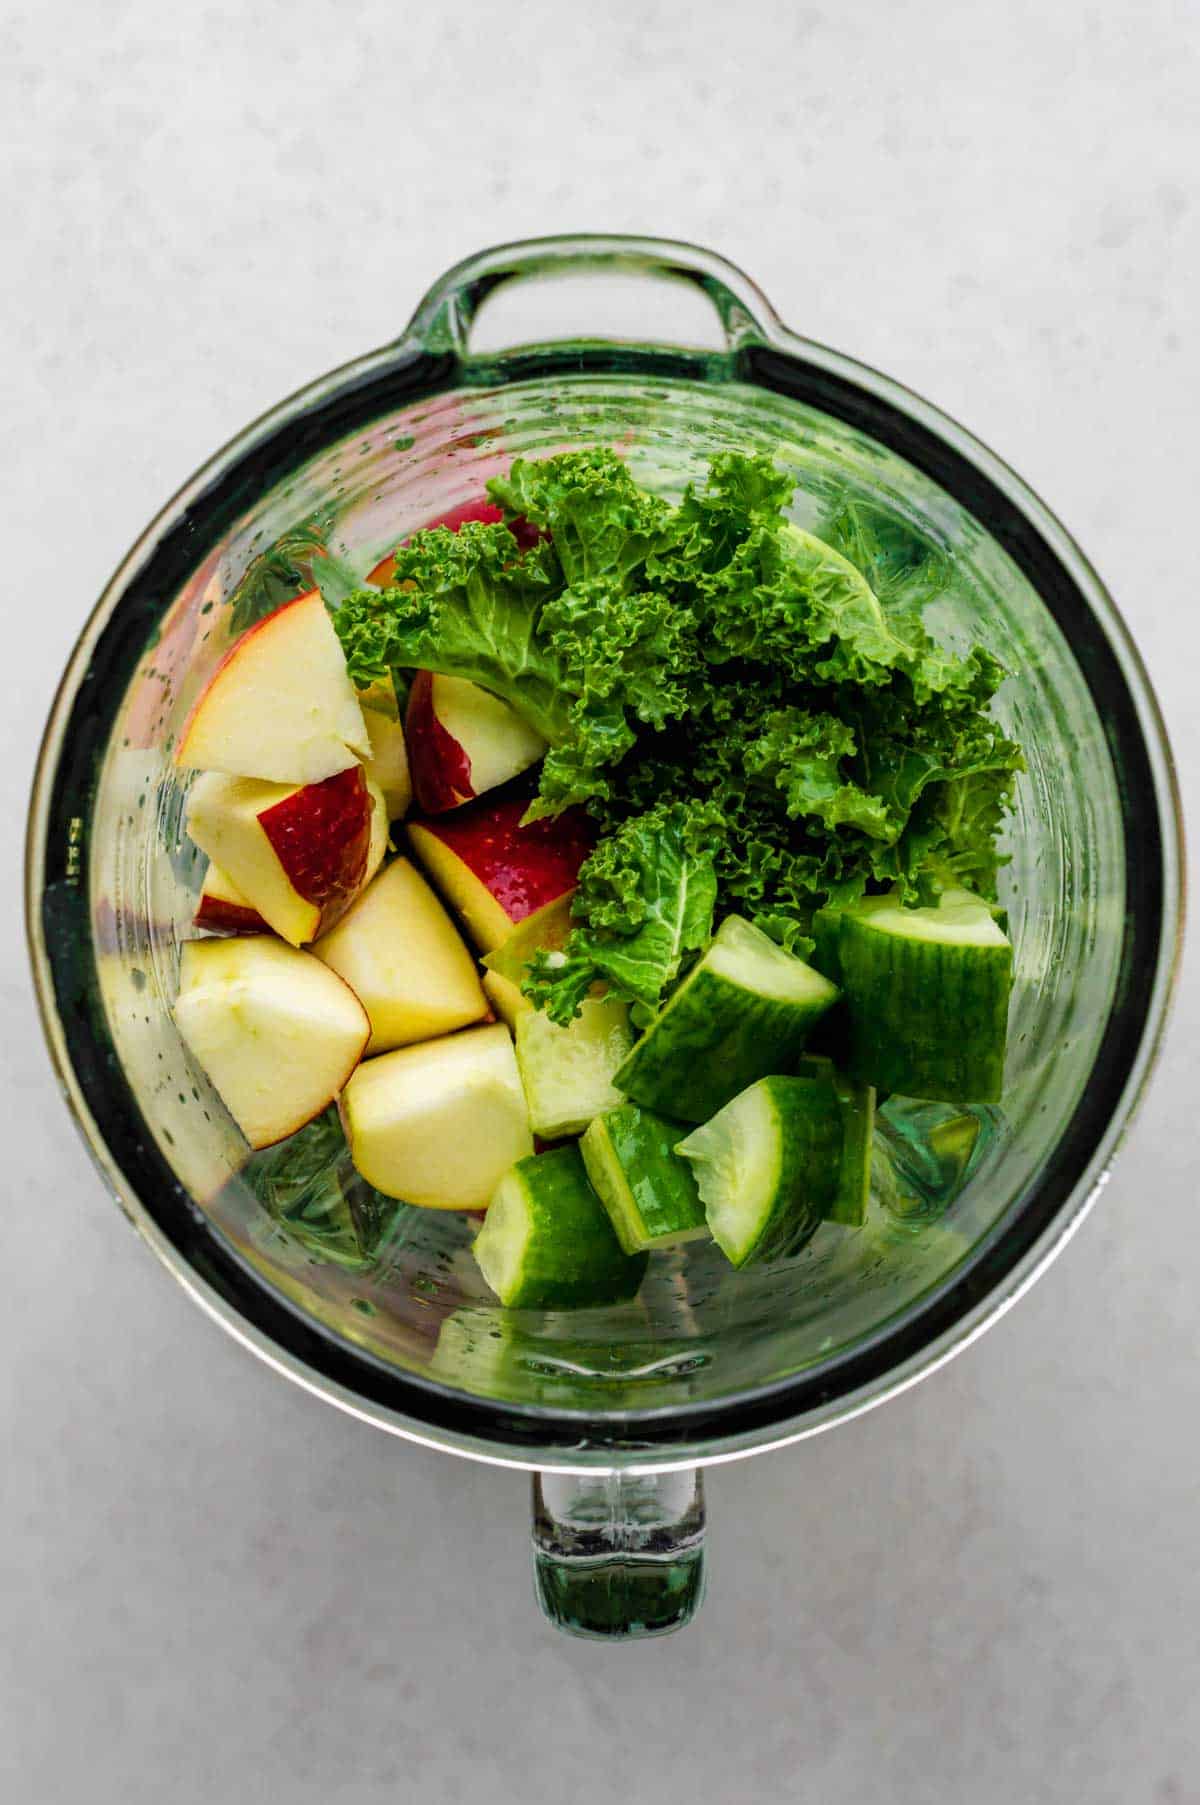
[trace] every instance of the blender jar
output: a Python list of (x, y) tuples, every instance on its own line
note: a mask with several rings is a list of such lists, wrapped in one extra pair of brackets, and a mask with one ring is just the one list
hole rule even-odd
[[(742, 273), (699, 248), (649, 240), (570, 238), (497, 248), (458, 266), (434, 286), (400, 339), (303, 389), (220, 451), (151, 523), (114, 576), (84, 630), (51, 712), (31, 806), (28, 871), (30, 946), (48, 1040), (68, 1100), (117, 1203), (194, 1298), (243, 1343), (313, 1392), (387, 1430), (458, 1453), (533, 1470), (535, 1574), (542, 1606), (561, 1626), (596, 1635), (652, 1633), (687, 1621), (703, 1587), (702, 1466), (795, 1440), (869, 1407), (938, 1365), (995, 1319), (1045, 1266), (1096, 1196), (1145, 1078), (1164, 1020), (1179, 931), (1179, 823), (1168, 749), (1149, 684), (1109, 596), (1063, 528), (1012, 472), (955, 424), (887, 378), (788, 332)], [(982, 642), (1011, 672), (995, 704), (1006, 731), (1026, 748), (1001, 879), (1016, 959), (1004, 1106), (968, 1109), (891, 1099), (880, 1114), (871, 1217), (855, 1234), (827, 1224), (797, 1259), (735, 1272), (710, 1245), (657, 1256), (635, 1303), (570, 1313), (504, 1312), (481, 1282), (465, 1217), (399, 1206), (383, 1219), (334, 1148), (325, 1173), (263, 1175), (173, 1026), (170, 1007), (204, 865), (182, 831), (187, 776), (172, 769), (172, 744), (189, 704), (242, 624), (295, 590), (322, 549), (364, 571), (414, 528), (462, 513), (511, 459), (596, 444), (617, 446), (640, 482), (676, 497), (718, 450), (763, 451), (796, 476), (795, 519), (811, 526), (834, 497), (860, 501), (944, 561), (951, 576), (927, 623), (950, 646)], [(623, 297), (686, 293), (708, 345), (559, 331), (563, 297), (602, 307), (617, 276)], [(490, 297), (536, 294), (552, 322), (544, 336), (500, 350), (479, 350), (474, 317)]]

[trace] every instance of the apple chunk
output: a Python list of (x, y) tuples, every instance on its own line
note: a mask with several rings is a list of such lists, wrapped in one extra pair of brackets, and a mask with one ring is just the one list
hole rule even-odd
[(412, 791), (405, 735), (392, 678), (388, 677), (374, 683), (359, 696), (370, 743), (370, 755), (365, 764), (366, 776), (380, 788), (390, 822), (406, 815), (412, 799)]
[(380, 1192), (421, 1207), (464, 1210), (485, 1208), (507, 1167), (533, 1151), (529, 1117), (508, 1029), (497, 1023), (385, 1054), (361, 1064), (345, 1089), (339, 1104), (353, 1162), (363, 1177)]
[(508, 781), (537, 761), (546, 751), (546, 743), (511, 707), (476, 684), (459, 677), (420, 671), (414, 678), (407, 706), (405, 727), (413, 789), (421, 808), (428, 813), (446, 812)]
[(316, 942), (312, 951), (344, 979), (364, 1004), (371, 1022), (370, 1054), (440, 1036), (485, 1018), (487, 1005), (475, 963), (438, 898), (415, 867), (406, 859), (397, 859), (363, 891), (332, 931)]
[(519, 1017), (532, 1011), (532, 1004), (525, 998), (517, 984), (497, 972), (487, 970), (482, 979), (483, 991), (494, 1013), (515, 1032)]
[[(188, 831), (194, 841), (228, 876), (271, 928), (296, 947), (331, 927), (364, 882), (372, 852), (372, 819), (380, 814), (360, 767), (355, 767), (316, 784), (294, 787), (206, 772), (193, 784), (188, 803)], [(386, 843), (386, 825), (375, 833), (379, 858)]]
[(335, 630), (318, 590), (287, 603), (247, 630), (230, 649), (196, 702), (186, 722), (175, 753), (176, 766), (295, 785), (315, 784), (344, 770), (372, 751), (361, 710)]
[(434, 883), (458, 915), (475, 947), (484, 954), (493, 952), (508, 939), (518, 922), (573, 892), (581, 865), (594, 845), (594, 830), (582, 809), (570, 809), (554, 819), (520, 825), (527, 803), (518, 798), (479, 805), (444, 816), (410, 821), (406, 826), (410, 845)]
[(346, 1083), (362, 1055), (370, 1033), (366, 1012), (349, 987), (319, 960), (265, 935), (228, 940), (210, 939), (185, 943), (181, 955), (180, 988), (173, 1013), (179, 1031), (253, 1149), (268, 1146), (297, 1130), (328, 1106)]
[(216, 931), (265, 933), (269, 925), (222, 869), (210, 860), (194, 917), (194, 926)]

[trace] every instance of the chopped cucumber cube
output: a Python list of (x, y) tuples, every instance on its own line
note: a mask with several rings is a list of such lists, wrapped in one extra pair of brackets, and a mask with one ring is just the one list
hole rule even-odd
[(824, 1219), (859, 1228), (866, 1222), (869, 1201), (876, 1106), (875, 1088), (849, 1078), (828, 1058), (805, 1054), (797, 1064), (797, 1075), (817, 1079), (829, 1085), (836, 1099), (842, 1122), (843, 1138), (838, 1183), (833, 1199), (824, 1212)]
[(692, 1161), (714, 1239), (734, 1266), (794, 1254), (804, 1246), (835, 1202), (841, 1180), (843, 1129), (840, 1105), (828, 1078), (770, 1076), (753, 1083), (709, 1121), (678, 1143), (677, 1153)]
[(519, 1014), (516, 1025), (516, 1055), (534, 1132), (548, 1141), (581, 1132), (594, 1117), (622, 1101), (611, 1080), (634, 1044), (627, 1003), (606, 997), (588, 997), (579, 1014), (566, 1028), (553, 1023), (542, 1011), (532, 1010)]
[(637, 1102), (668, 1117), (697, 1122), (707, 1118), (756, 1079), (791, 1067), (815, 1021), (837, 1000), (838, 989), (807, 964), (785, 952), (765, 934), (740, 917), (724, 919), (707, 952), (661, 1010), (614, 1077), (616, 1087)]
[(836, 965), (845, 1000), (847, 1066), (852, 1075), (885, 1091), (918, 1098), (955, 1102), (997, 1102), (1002, 1091), (1013, 950), (990, 905), (968, 891), (949, 890), (936, 907), (907, 909), (890, 896), (870, 898), (836, 914)]
[(645, 1271), (646, 1254), (629, 1257), (620, 1246), (606, 1212), (588, 1180), (578, 1147), (570, 1146), (525, 1158), (512, 1167), (497, 1187), (473, 1250), (484, 1279), (505, 1305), (517, 1308), (565, 1309), (626, 1301), (635, 1295)]
[(622, 1247), (627, 1253), (672, 1247), (691, 1240), (708, 1237), (709, 1230), (691, 1166), (677, 1155), (674, 1148), (688, 1130), (632, 1103), (595, 1118), (583, 1136), (579, 1147), (591, 1182), (607, 1211)]

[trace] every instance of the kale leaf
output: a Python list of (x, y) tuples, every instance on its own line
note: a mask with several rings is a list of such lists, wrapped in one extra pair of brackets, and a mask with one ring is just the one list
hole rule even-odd
[(831, 506), (814, 536), (786, 518), (794, 482), (765, 457), (714, 457), (707, 480), (673, 505), (638, 485), (615, 452), (599, 449), (515, 464), (488, 489), (507, 517), (540, 529), (519, 543), (505, 524), (419, 532), (398, 551), (394, 584), (345, 596), (334, 618), (352, 674), (361, 685), (395, 667), (423, 667), (468, 677), (507, 701), (549, 744), (527, 820), (583, 803), (603, 834), (582, 873), (568, 945), (535, 960), (526, 991), (558, 1021), (568, 1021), (599, 980), (645, 1011), (656, 1006), (710, 932), (714, 910), (746, 914), (788, 949), (804, 954), (816, 909), (894, 885), (905, 900), (928, 902), (952, 884), (995, 897), (999, 836), (1022, 758), (990, 711), (1005, 671), (980, 647), (955, 653), (930, 635), (923, 614), (950, 580), (946, 560), (897, 515), (853, 500)]

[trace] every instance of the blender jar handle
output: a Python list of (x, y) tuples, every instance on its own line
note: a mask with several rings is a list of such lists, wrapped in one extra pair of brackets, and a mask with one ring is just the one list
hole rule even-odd
[(699, 291), (715, 310), (728, 352), (770, 339), (781, 325), (765, 296), (740, 268), (703, 247), (673, 240), (621, 235), (564, 235), (496, 246), (455, 266), (434, 283), (411, 318), (406, 337), (418, 340), (427, 349), (467, 357), (471, 330), (480, 307), (501, 287), (517, 281), (585, 273), (644, 277), (652, 280), (682, 282)]
[(542, 1611), (557, 1628), (574, 1635), (596, 1639), (630, 1639), (670, 1633), (689, 1622), (703, 1599), (705, 1583), (705, 1515), (702, 1478), (699, 1469), (658, 1473), (622, 1470), (584, 1474), (547, 1471), (533, 1474), (533, 1545), (535, 1589)]

